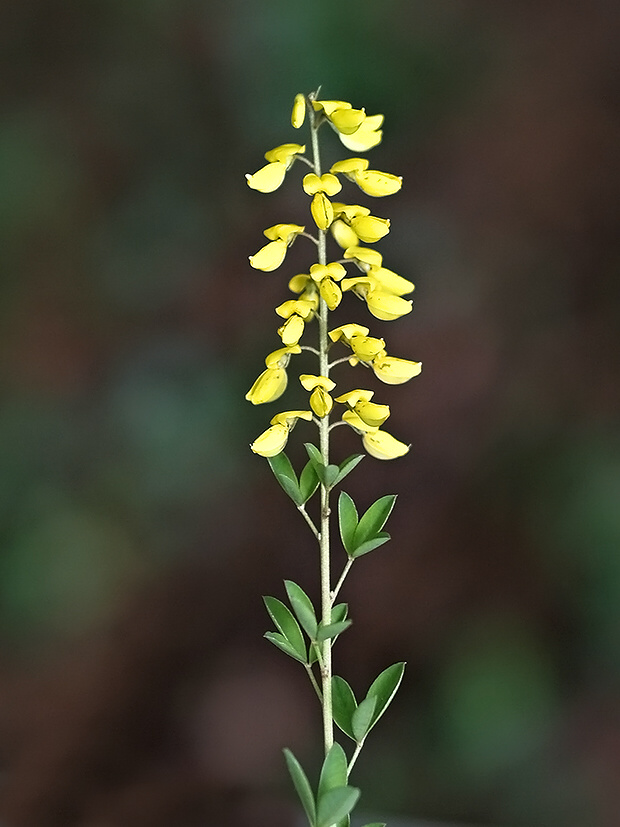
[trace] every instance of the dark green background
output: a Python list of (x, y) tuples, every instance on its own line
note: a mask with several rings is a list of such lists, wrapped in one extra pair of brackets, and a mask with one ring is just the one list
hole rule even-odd
[[(391, 403), (390, 431), (413, 446), (407, 458), (388, 464), (365, 459), (347, 487), (364, 506), (390, 490), (401, 495), (390, 523), (394, 541), (356, 565), (346, 594), (355, 624), (338, 645), (338, 667), (360, 693), (388, 662), (408, 660), (407, 682), (355, 769), (368, 811), (512, 827), (613, 827), (620, 807), (620, 460), (618, 452), (618, 102), (616, 86), (618, 15), (613, 3), (406, 0), (360, 1), (19, 0), (0, 9), (0, 247), (2, 251), (0, 461), (0, 757), (4, 763), (2, 806), (7, 827), (288, 823), (282, 746), (289, 743), (310, 766), (317, 756), (319, 725), (309, 686), (260, 636), (267, 626), (259, 595), (283, 595), (282, 578), (293, 577), (315, 595), (314, 549), (303, 523), (249, 445), (281, 405), (253, 409), (242, 398), (277, 342), (274, 306), (287, 297), (286, 278), (308, 266), (301, 239), (280, 272), (256, 273), (247, 263), (270, 223), (307, 220), (296, 167), (275, 195), (255, 194), (243, 182), (271, 146), (298, 139), (288, 120), (294, 94), (315, 89), (386, 116), (384, 143), (370, 154), (371, 166), (405, 176), (402, 193), (371, 205), (393, 228), (380, 246), (387, 266), (416, 282), (414, 313), (390, 325), (376, 323), (357, 302), (349, 306), (397, 355), (424, 361), (423, 375), (401, 388), (378, 388), (378, 401)], [(350, 455), (359, 442), (339, 428), (335, 451)], [(299, 443), (313, 434), (303, 422), (293, 436)], [(333, 157), (347, 156), (332, 135)]]

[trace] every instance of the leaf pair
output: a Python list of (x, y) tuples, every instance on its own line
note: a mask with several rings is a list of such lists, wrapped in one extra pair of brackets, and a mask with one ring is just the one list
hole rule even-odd
[(362, 460), (364, 455), (353, 455), (344, 460), (340, 465), (330, 464), (325, 464), (320, 451), (316, 446), (310, 443), (305, 443), (305, 447), (315, 472), (319, 480), (327, 489), (331, 489), (345, 478), (359, 463)]
[[(346, 619), (348, 608), (346, 603), (336, 604), (332, 610), (332, 623), (325, 625), (317, 619), (315, 609), (310, 599), (300, 586), (289, 580), (285, 580), (285, 587), (293, 612), (282, 602), (276, 598), (267, 596), (263, 598), (268, 612), (279, 631), (264, 633), (267, 639), (291, 657), (306, 665), (312, 665), (317, 659), (317, 645), (325, 640), (336, 637), (351, 625), (351, 621)], [(307, 647), (302, 628), (310, 640), (310, 648)]]
[(368, 733), (383, 714), (393, 698), (401, 682), (404, 673), (405, 663), (399, 662), (389, 667), (380, 674), (371, 685), (364, 700), (358, 704), (350, 685), (342, 678), (336, 675), (332, 679), (332, 696), (334, 720), (340, 729), (359, 745), (363, 743)]
[(396, 499), (396, 495), (386, 495), (372, 504), (359, 520), (354, 500), (345, 492), (341, 491), (338, 503), (339, 524), (341, 537), (344, 548), (350, 558), (355, 558), (365, 554), (385, 543), (390, 539), (390, 535), (382, 530), (394, 506)]
[(299, 480), (287, 455), (283, 451), (267, 460), (278, 482), (286, 493), (298, 507), (302, 506), (312, 497), (319, 485), (319, 480), (313, 464), (310, 460), (304, 467), (299, 478)]
[(359, 799), (360, 793), (359, 789), (348, 785), (347, 757), (339, 743), (334, 743), (326, 755), (321, 771), (316, 797), (301, 765), (290, 750), (285, 749), (284, 754), (288, 769), (308, 820), (310, 827), (331, 827), (335, 825), (347, 824), (349, 814)]

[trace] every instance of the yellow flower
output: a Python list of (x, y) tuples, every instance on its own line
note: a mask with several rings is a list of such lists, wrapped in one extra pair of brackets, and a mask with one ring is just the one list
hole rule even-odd
[(348, 392), (336, 398), (337, 402), (347, 404), (349, 407), (364, 424), (370, 428), (379, 428), (386, 420), (390, 414), (389, 406), (374, 403), (369, 400), (375, 395), (373, 391), (361, 389)]
[(385, 352), (385, 339), (365, 336), (354, 336), (349, 340), (349, 344), (356, 357), (362, 362), (367, 363), (372, 361)]
[(387, 384), (401, 384), (420, 374), (422, 367), (422, 363), (385, 355), (381, 355), (372, 360), (371, 366), (376, 376), (382, 381)]
[(275, 312), (284, 319), (290, 318), (294, 314), (301, 316), (306, 321), (312, 318), (318, 306), (318, 301), (314, 301), (298, 299), (299, 300), (288, 300), (275, 308)]
[(265, 359), (265, 363), (268, 368), (274, 368), (279, 367), (286, 368), (289, 362), (291, 354), (297, 354), (301, 353), (301, 347), (297, 345), (293, 345), (278, 349), (270, 353)]
[(274, 401), (282, 395), (287, 386), (287, 377), (286, 370), (282, 367), (268, 367), (256, 380), (251, 388), (244, 397), (254, 405), (262, 404)]
[(370, 214), (370, 209), (360, 205), (350, 205), (338, 202), (333, 202), (334, 213), (337, 217), (341, 217), (346, 221), (350, 223), (352, 219), (356, 218), (356, 217)]
[(305, 374), (300, 376), (300, 381), (303, 387), (308, 391), (312, 391), (310, 398), (310, 406), (316, 415), (321, 418), (327, 415), (331, 412), (333, 405), (333, 400), (328, 393), (335, 387), (335, 383), (327, 377)]
[(286, 411), (273, 417), (271, 421), (271, 427), (261, 434), (250, 446), (252, 451), (264, 457), (271, 457), (280, 453), (286, 445), (289, 434), (299, 418), (309, 420), (313, 417), (311, 411)]
[(386, 460), (393, 459), (405, 455), (409, 450), (409, 446), (396, 439), (388, 433), (380, 430), (374, 430), (363, 434), (362, 440), (364, 447), (369, 454), (377, 459)]
[(374, 280), (378, 288), (385, 292), (391, 293), (394, 295), (401, 296), (411, 292), (415, 289), (414, 284), (408, 280), (388, 269), (380, 266), (371, 265), (367, 272), (368, 277)]
[[(344, 249), (358, 245), (359, 238), (348, 224), (341, 219), (335, 219), (330, 226), (331, 233), (337, 244)], [(332, 202), (332, 207), (334, 206)]]
[(247, 185), (251, 188), (264, 193), (269, 193), (278, 189), (284, 180), (288, 168), (286, 163), (280, 162), (269, 163), (261, 168), (253, 174), (246, 174)]
[(398, 296), (375, 289), (369, 289), (365, 296), (368, 308), (372, 315), (381, 320), (388, 321), (397, 319), (411, 312), (413, 304), (412, 300), (406, 300)]
[(343, 258), (354, 260), (360, 269), (367, 271), (370, 266), (381, 266), (382, 260), (382, 256), (378, 251), (371, 248), (357, 246), (346, 249), (343, 254)]
[(295, 314), (289, 317), (285, 322), (277, 331), (285, 345), (290, 345), (297, 344), (303, 334), (305, 325), (304, 320), (299, 316)]
[(334, 215), (331, 203), (323, 192), (317, 192), (314, 196), (311, 205), (311, 213), (318, 228), (323, 231), (328, 229), (333, 220)]
[(311, 279), (319, 285), (319, 292), (330, 310), (334, 310), (339, 305), (342, 298), (342, 293), (340, 287), (334, 282), (343, 278), (346, 272), (343, 266), (337, 262), (333, 262), (326, 265), (318, 264), (311, 265), (310, 274)]
[(305, 152), (305, 146), (297, 144), (285, 144), (268, 151), (264, 156), (269, 163), (251, 175), (246, 173), (247, 186), (264, 193), (274, 192), (282, 183), (287, 171), (295, 160), (296, 156)]
[(310, 173), (303, 177), (302, 186), (307, 195), (313, 195), (319, 192), (323, 192), (330, 196), (337, 194), (342, 189), (342, 185), (335, 175), (327, 173), (319, 177), (314, 173)]
[(257, 253), (249, 257), (250, 264), (253, 268), (267, 272), (277, 269), (282, 263), (286, 255), (287, 247), (287, 243), (281, 240), (271, 242), (259, 249)]
[(382, 197), (394, 194), (400, 190), (402, 186), (402, 176), (398, 176), (388, 173), (365, 169), (367, 170), (357, 172), (354, 179), (359, 188), (368, 195), (374, 197)]
[(315, 111), (323, 111), (328, 118), (335, 112), (342, 109), (352, 109), (352, 104), (346, 101), (334, 100), (314, 100), (312, 104)]
[(289, 167), (294, 161), (296, 156), (305, 153), (306, 146), (294, 143), (288, 143), (286, 144), (280, 145), (264, 154), (265, 159), (270, 162), (282, 162), (287, 163)]
[(330, 172), (335, 174), (339, 173), (343, 174), (352, 181), (355, 182), (355, 175), (358, 173), (367, 169), (369, 164), (368, 159), (360, 158), (348, 158), (334, 163), (330, 169)]
[(343, 339), (348, 343), (353, 336), (366, 336), (369, 332), (369, 328), (354, 323), (350, 323), (336, 328), (329, 332), (328, 334), (333, 343)]
[(288, 440), (289, 430), (285, 425), (276, 424), (270, 427), (257, 438), (250, 446), (251, 450), (255, 453), (267, 458), (275, 456), (280, 453), (285, 447)]
[(352, 134), (340, 134), (340, 140), (346, 148), (353, 152), (366, 151), (378, 145), (382, 139), (382, 132), (379, 127), (383, 124), (383, 115), (379, 114), (366, 117), (358, 129)]
[(348, 136), (358, 132), (367, 117), (363, 109), (343, 108), (335, 110), (328, 118), (340, 135)]
[(300, 128), (304, 123), (306, 111), (306, 102), (305, 97), (302, 93), (298, 93), (295, 97), (292, 111), (291, 120), (292, 126), (295, 128)]
[(310, 267), (310, 276), (315, 282), (320, 283), (324, 278), (329, 277), (339, 282), (346, 274), (346, 271), (342, 264), (338, 262), (333, 262), (326, 265), (319, 264), (315, 264)]
[(264, 231), (264, 235), (272, 241), (263, 247), (254, 255), (249, 257), (250, 264), (253, 268), (267, 272), (273, 271), (281, 265), (285, 257), (287, 248), (305, 228), (304, 226), (292, 224), (287, 224), (281, 223), (268, 228)]
[(349, 409), (342, 415), (342, 421), (349, 425), (356, 433), (361, 434), (378, 430), (378, 429), (368, 425), (351, 409)]
[(384, 219), (369, 215), (361, 215), (352, 219), (350, 223), (353, 230), (360, 240), (366, 243), (375, 243), (388, 234), (390, 225), (389, 219)]

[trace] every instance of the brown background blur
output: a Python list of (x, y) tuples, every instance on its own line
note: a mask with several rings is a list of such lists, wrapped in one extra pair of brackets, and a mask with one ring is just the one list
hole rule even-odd
[[(287, 298), (286, 278), (305, 266), (301, 244), (277, 273), (256, 273), (247, 263), (270, 223), (305, 220), (295, 170), (271, 197), (250, 191), (243, 180), (271, 146), (298, 139), (288, 120), (294, 93), (316, 89), (386, 115), (384, 143), (370, 154), (371, 166), (404, 175), (403, 192), (372, 207), (392, 220), (392, 232), (380, 245), (387, 266), (416, 282), (414, 313), (388, 326), (370, 320), (372, 333), (387, 336), (391, 353), (425, 362), (422, 377), (379, 394), (392, 408), (390, 431), (413, 446), (408, 457), (390, 464), (366, 458), (346, 486), (363, 507), (390, 490), (401, 495), (390, 524), (393, 542), (356, 565), (345, 590), (355, 625), (338, 644), (338, 669), (359, 693), (391, 661), (408, 660), (407, 680), (355, 769), (367, 812), (511, 827), (616, 827), (620, 822), (620, 464), (618, 449), (619, 194), (618, 5), (610, 1), (315, 0), (305, 3), (280, 0), (9, 0), (0, 8), (0, 248), (2, 252), (0, 459), (0, 820), (4, 827), (144, 827), (291, 825), (295, 808), (279, 750), (288, 743), (310, 767), (318, 761), (318, 713), (302, 673), (260, 637), (269, 626), (259, 595), (283, 595), (282, 578), (294, 578), (315, 595), (315, 551), (299, 515), (248, 445), (266, 426), (273, 407), (253, 409), (242, 398), (277, 342), (274, 306)], [(336, 450), (344, 456), (360, 449), (355, 435), (337, 429)]]

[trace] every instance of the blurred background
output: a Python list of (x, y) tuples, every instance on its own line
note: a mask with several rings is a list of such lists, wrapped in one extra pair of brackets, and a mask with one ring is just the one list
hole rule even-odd
[[(392, 220), (392, 232), (380, 245), (387, 266), (416, 282), (414, 313), (388, 326), (369, 319), (373, 335), (386, 335), (390, 353), (424, 362), (424, 374), (403, 387), (377, 387), (379, 401), (392, 404), (391, 433), (413, 446), (407, 458), (384, 464), (367, 457), (346, 486), (362, 507), (391, 490), (401, 495), (389, 525), (394, 541), (357, 564), (344, 590), (356, 625), (338, 644), (338, 669), (361, 695), (378, 672), (396, 660), (408, 660), (407, 680), (355, 768), (368, 814), (492, 827), (616, 827), (620, 822), (620, 581), (619, 322), (618, 4), (611, 2), (448, 0), (314, 0), (310, 3), (275, 0), (10, 0), (0, 7), (0, 247), (2, 251), (0, 458), (0, 819), (5, 827), (291, 826), (297, 816), (280, 752), (288, 744), (309, 767), (318, 762), (318, 710), (302, 673), (260, 637), (269, 626), (259, 595), (283, 595), (282, 579), (293, 578), (316, 595), (315, 546), (299, 515), (248, 445), (266, 426), (276, 406), (253, 408), (242, 398), (278, 341), (273, 307), (287, 298), (286, 278), (309, 266), (303, 238), (275, 274), (253, 271), (246, 259), (263, 244), (262, 229), (276, 222), (307, 222), (297, 166), (270, 197), (247, 189), (243, 175), (261, 167), (266, 149), (299, 138), (288, 122), (294, 94), (315, 90), (386, 115), (384, 143), (370, 153), (371, 167), (404, 175), (403, 192), (371, 207)], [(342, 457), (360, 450), (356, 435), (337, 429), (334, 448)], [(324, 134), (334, 157), (347, 157), (335, 135)], [(313, 431), (300, 422), (291, 455)], [(350, 299), (356, 322), (366, 323), (366, 308)]]

